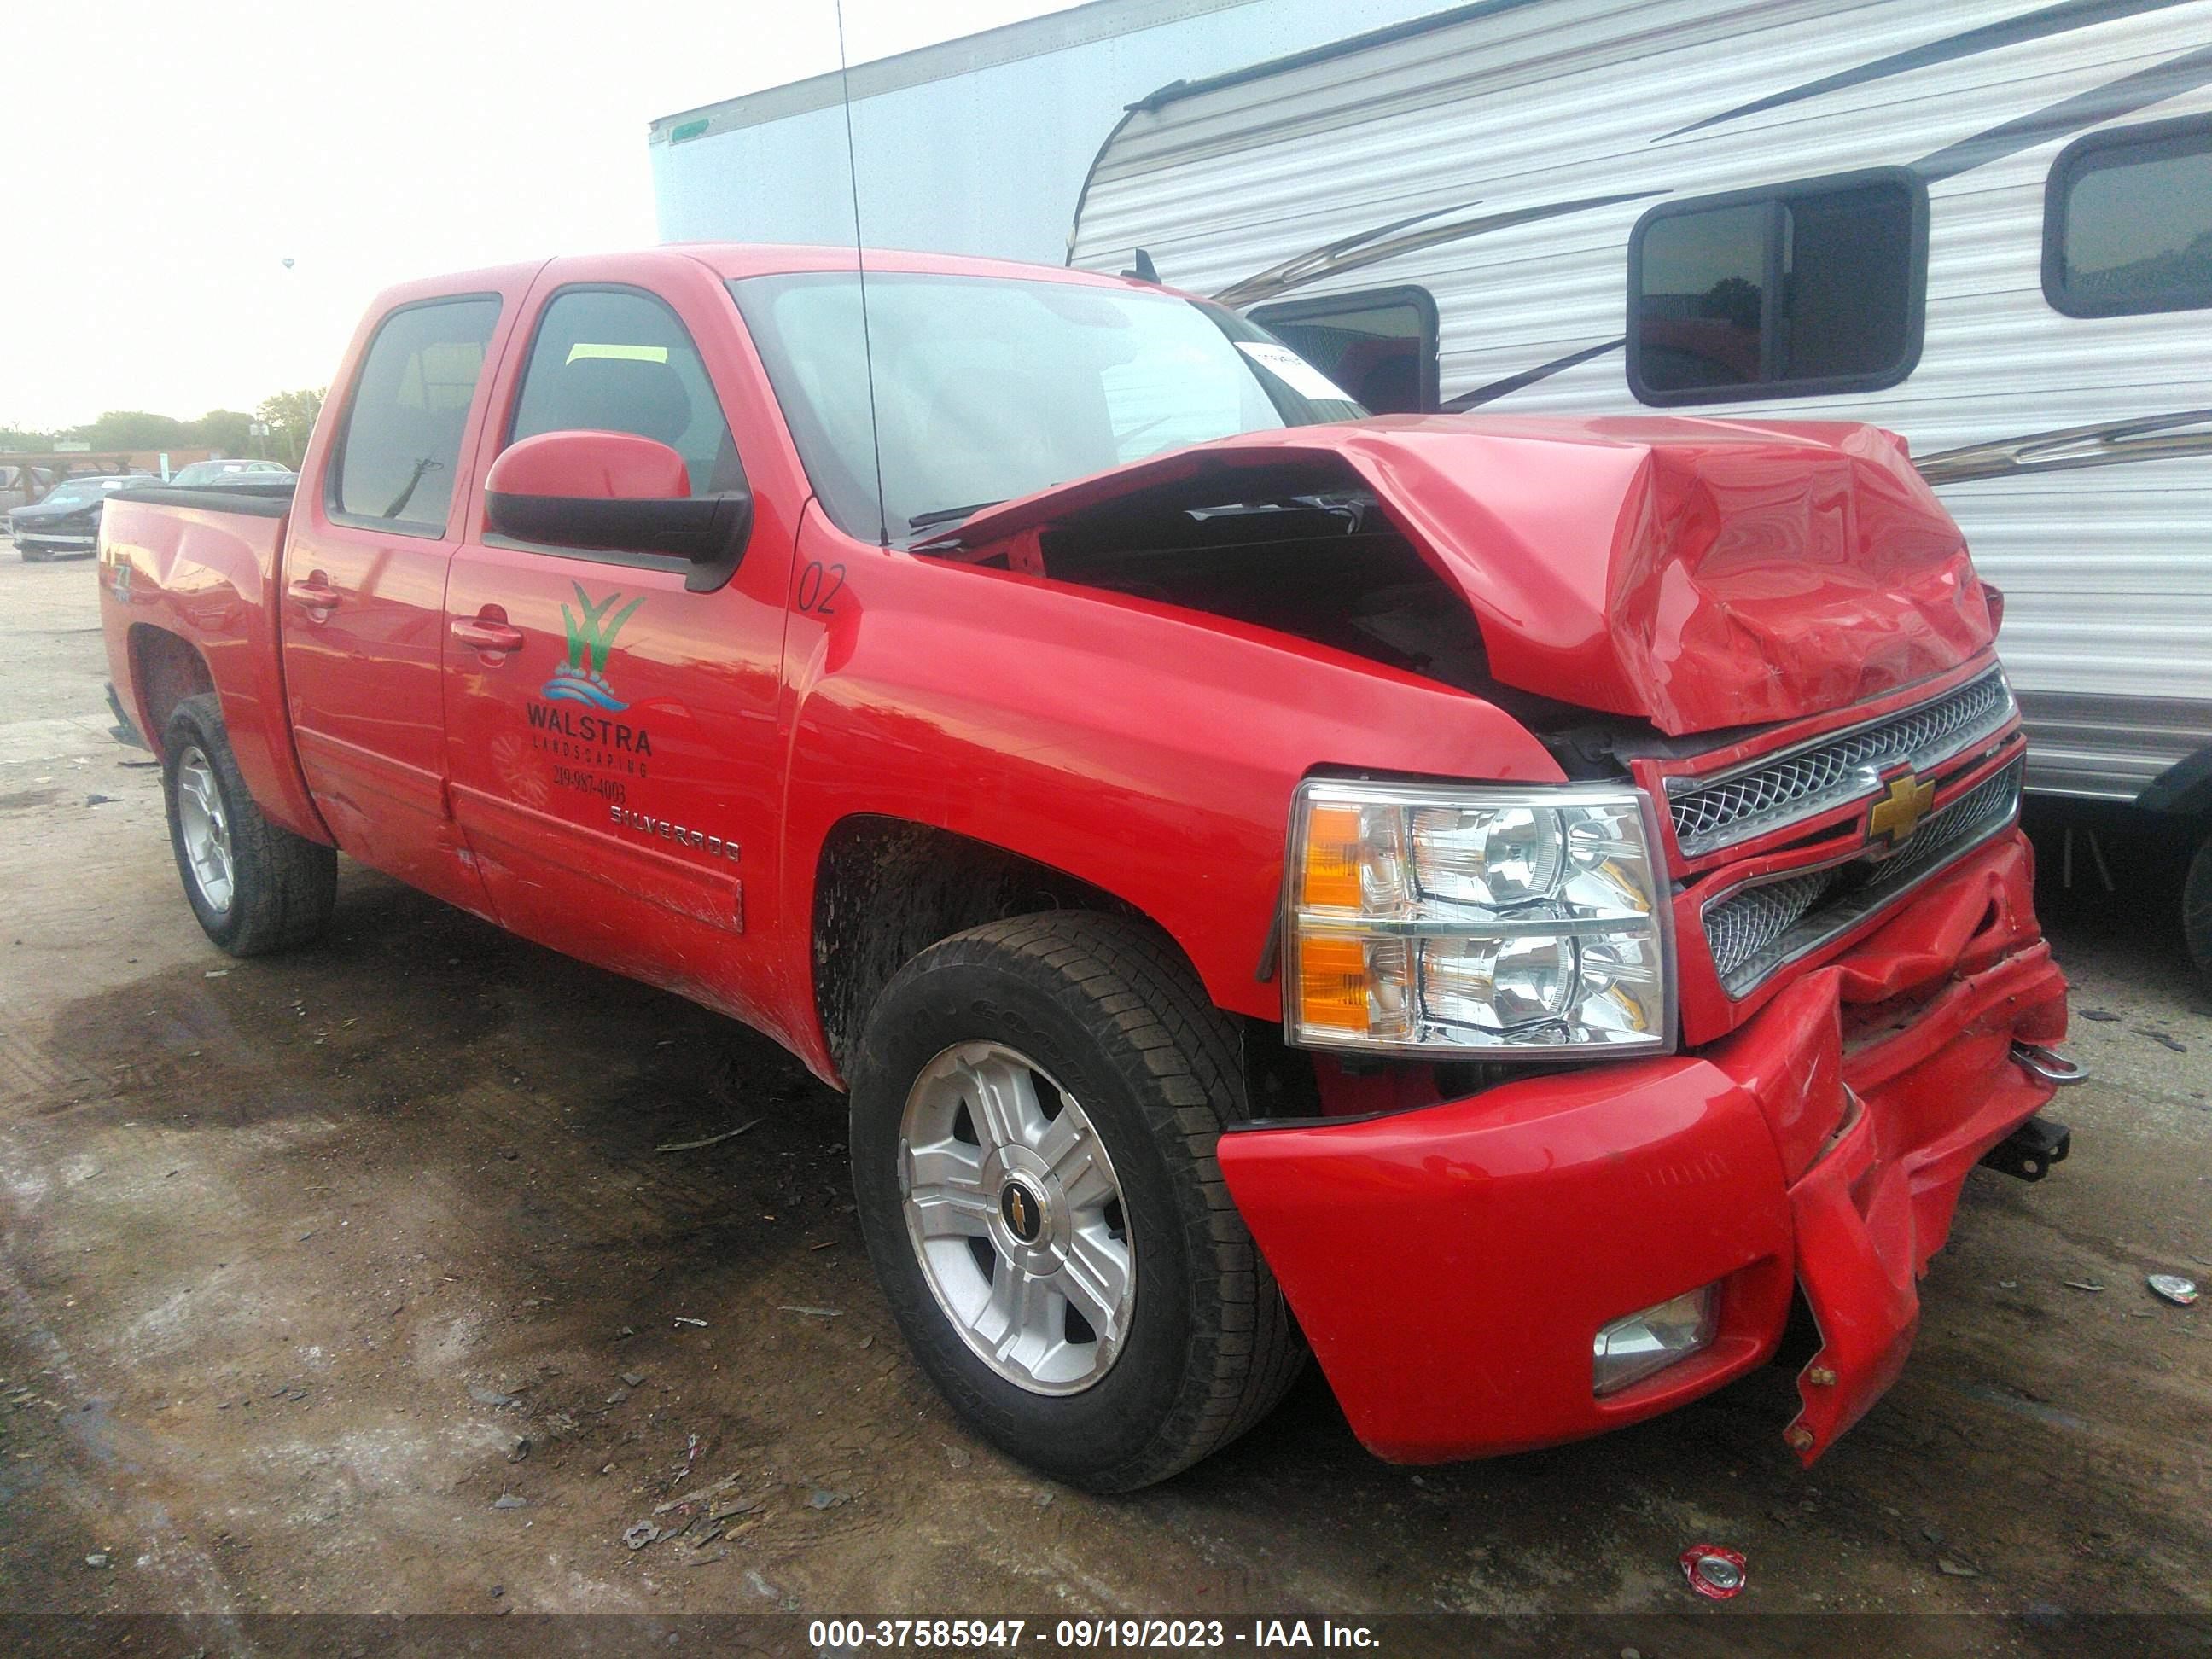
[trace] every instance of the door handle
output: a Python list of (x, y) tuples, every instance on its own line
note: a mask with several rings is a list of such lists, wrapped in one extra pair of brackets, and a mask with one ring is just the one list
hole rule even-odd
[(473, 619), (456, 619), (450, 623), (450, 631), (454, 638), (480, 652), (506, 653), (520, 651), (526, 641), (522, 630), (500, 621), (480, 617)]
[(307, 578), (290, 581), (287, 590), (289, 598), (309, 611), (326, 612), (337, 605), (340, 596), (338, 592), (329, 585), (327, 576), (322, 571), (315, 571)]

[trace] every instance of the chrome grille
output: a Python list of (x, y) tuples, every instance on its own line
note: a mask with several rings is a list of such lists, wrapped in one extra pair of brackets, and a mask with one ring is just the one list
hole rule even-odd
[(1704, 924), (1717, 970), (1725, 984), (1776, 939), (1784, 935), (1825, 893), (1834, 879), (1834, 871), (1822, 870), (1782, 881), (1745, 889), (1706, 911)]
[(2017, 760), (1929, 818), (1898, 853), (1881, 861), (1863, 854), (1848, 862), (1738, 890), (1705, 909), (1702, 924), (1718, 976), (1731, 997), (1743, 997), (1774, 969), (1847, 931), (1923, 878), (2007, 827), (2017, 814), (2024, 763)]
[(1939, 698), (1888, 717), (1821, 739), (1778, 757), (1767, 757), (1710, 781), (1669, 781), (1668, 808), (1677, 843), (1685, 857), (1695, 858), (1879, 791), (1878, 772), (1891, 765), (1909, 762), (1917, 768), (1938, 762), (2000, 728), (2013, 714), (2013, 700), (1999, 669)]

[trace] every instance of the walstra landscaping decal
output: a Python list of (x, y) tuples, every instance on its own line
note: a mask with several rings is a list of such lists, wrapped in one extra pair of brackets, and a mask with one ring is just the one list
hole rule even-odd
[(579, 584), (573, 584), (579, 608), (561, 605), (567, 636), (567, 659), (526, 707), (532, 746), (555, 760), (554, 782), (619, 804), (626, 799), (620, 778), (644, 779), (653, 750), (647, 727), (605, 717), (629, 708), (606, 679), (606, 665), (617, 633), (644, 602), (643, 595), (615, 610), (623, 595), (617, 592), (594, 602)]
[(572, 583), (580, 608), (580, 615), (564, 604), (561, 608), (567, 635), (567, 660), (540, 690), (548, 701), (585, 703), (610, 713), (622, 712), (629, 706), (617, 696), (605, 677), (605, 665), (617, 634), (645, 600), (641, 595), (605, 620), (608, 611), (623, 597), (617, 592), (594, 605), (580, 584)]

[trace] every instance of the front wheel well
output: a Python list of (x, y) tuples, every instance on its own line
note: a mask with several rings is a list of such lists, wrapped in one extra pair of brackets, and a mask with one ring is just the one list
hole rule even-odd
[(128, 637), (134, 684), (146, 737), (157, 753), (174, 711), (186, 698), (216, 690), (210, 669), (198, 650), (181, 636), (149, 624), (134, 624)]
[(831, 1058), (843, 1073), (877, 997), (899, 968), (933, 944), (969, 928), (1023, 915), (1051, 910), (1085, 910), (1146, 920), (1134, 908), (1077, 877), (1003, 848), (912, 820), (863, 814), (844, 819), (832, 830), (823, 848), (814, 885), (812, 960), (817, 1009)]

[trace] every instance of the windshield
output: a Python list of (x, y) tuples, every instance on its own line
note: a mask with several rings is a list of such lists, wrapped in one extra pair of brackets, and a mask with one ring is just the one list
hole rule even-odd
[(1267, 333), (1224, 309), (1174, 296), (1046, 281), (896, 273), (870, 274), (866, 283), (869, 351), (864, 351), (860, 284), (855, 273), (835, 271), (741, 279), (730, 285), (765, 363), (813, 486), (832, 519), (847, 533), (872, 540), (878, 535), (876, 444), (880, 441), (884, 533), (902, 543), (984, 507), (1179, 447), (1246, 432), (1357, 417), (1365, 412)]
[(74, 505), (91, 501), (122, 486), (126, 480), (104, 478), (66, 482), (58, 486), (45, 497), (42, 505)]
[(178, 471), (171, 480), (173, 484), (187, 486), (204, 483), (208, 480), (248, 471), (254, 464), (245, 461), (217, 459), (189, 465)]

